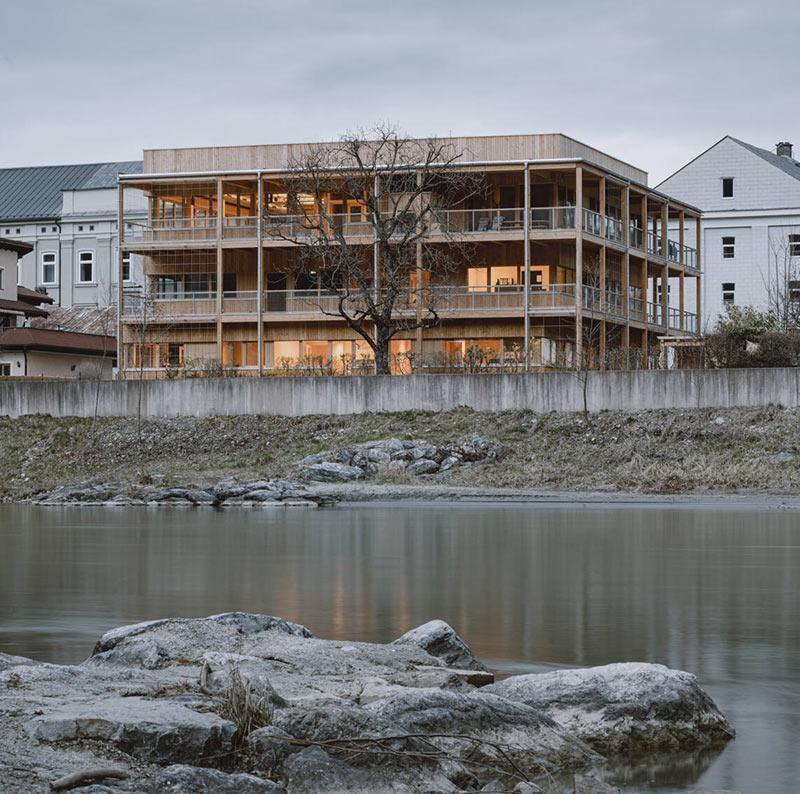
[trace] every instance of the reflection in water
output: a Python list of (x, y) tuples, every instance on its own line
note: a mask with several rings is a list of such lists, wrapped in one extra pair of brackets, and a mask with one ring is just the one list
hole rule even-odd
[(166, 615), (202, 615), (231, 610), (260, 611), (302, 622), (319, 636), (385, 641), (436, 615), (454, 624), (479, 654), (507, 672), (526, 672), (532, 664), (589, 665), (622, 660), (654, 661), (695, 672), (736, 726), (739, 736), (720, 756), (666, 760), (624, 770), (626, 789), (637, 792), (658, 781), (666, 792), (692, 786), (772, 793), (795, 791), (800, 772), (796, 749), (800, 744), (800, 516), (792, 512), (647, 507), (427, 505), (364, 506), (331, 510), (224, 511), (80, 509), (58, 510), (0, 505), (0, 651), (71, 663), (86, 657), (98, 635), (111, 626)]

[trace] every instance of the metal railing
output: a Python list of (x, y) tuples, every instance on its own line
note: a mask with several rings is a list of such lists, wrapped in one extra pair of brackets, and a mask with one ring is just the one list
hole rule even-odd
[(575, 207), (567, 206), (555, 206), (553, 207), (539, 207), (531, 208), (530, 226), (531, 230), (569, 230), (575, 228)]
[(125, 242), (192, 241), (209, 241), (215, 239), (217, 234), (217, 223), (215, 217), (194, 218), (155, 219), (146, 221), (126, 221)]
[(433, 220), (430, 226), (430, 233), (434, 235), (438, 233), (452, 234), (475, 233), (485, 233), (509, 231), (518, 231), (524, 229), (524, 208), (484, 208), (474, 209), (436, 210), (433, 214)]
[(645, 320), (646, 302), (643, 298), (636, 297), (632, 295), (629, 295), (629, 318), (633, 320), (643, 321)]
[(647, 303), (647, 322), (650, 324), (659, 325), (659, 326), (663, 325), (662, 316), (662, 305), (659, 303), (648, 302)]
[(631, 221), (629, 224), (629, 234), (628, 245), (635, 248), (642, 249), (644, 245), (643, 240), (644, 235), (642, 229), (637, 226)]
[(582, 227), (583, 231), (598, 236), (602, 236), (602, 216), (597, 212), (584, 208), (583, 213)]
[(648, 245), (647, 250), (650, 255), (663, 256), (662, 245), (662, 240), (660, 236), (655, 234), (652, 232), (648, 232)]
[(621, 244), (624, 244), (624, 237), (623, 224), (621, 220), (606, 215), (605, 220), (605, 237), (607, 240)]

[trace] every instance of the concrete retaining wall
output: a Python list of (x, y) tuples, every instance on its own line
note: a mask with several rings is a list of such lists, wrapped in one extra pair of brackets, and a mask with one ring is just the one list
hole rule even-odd
[[(342, 414), (415, 410), (438, 411), (464, 406), (480, 411), (530, 410), (538, 412), (583, 410), (583, 379), (569, 373), (534, 373), (525, 375), (430, 375), (391, 377), (333, 377), (202, 379), (142, 382), (141, 391), (143, 415), (158, 417), (257, 414), (289, 415)], [(588, 374), (588, 402), (590, 410), (720, 407), (753, 407), (775, 404), (794, 407), (800, 404), (800, 368), (765, 369), (598, 372)], [(0, 415), (17, 416), (36, 414), (89, 417), (94, 416), (97, 381), (23, 382), (0, 381)], [(136, 416), (140, 383), (132, 382), (99, 382), (99, 416)]]

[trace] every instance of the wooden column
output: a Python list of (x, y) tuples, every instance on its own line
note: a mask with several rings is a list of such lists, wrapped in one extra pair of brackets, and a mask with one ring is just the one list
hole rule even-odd
[(682, 268), (679, 273), (679, 310), (680, 314), (679, 319), (679, 326), (681, 331), (685, 330), (684, 309), (685, 305), (684, 278), (684, 272)]
[(583, 218), (583, 183), (582, 166), (578, 164), (575, 170), (576, 187), (575, 192), (576, 207), (575, 211), (576, 215), (575, 272), (575, 355), (574, 368), (582, 368), (583, 344), (582, 332), (583, 286), (582, 238)]
[(525, 161), (524, 170), (524, 218), (523, 222), (524, 230), (524, 304), (523, 308), (524, 330), (524, 356), (525, 362), (524, 371), (528, 372), (530, 368), (530, 319), (529, 315), (530, 307), (530, 219), (531, 212), (530, 207), (530, 171), (529, 164)]
[(684, 251), (685, 241), (684, 227), (685, 221), (685, 213), (682, 208), (679, 213), (679, 258), (681, 266), (685, 267), (686, 263), (685, 250)]
[(256, 233), (257, 247), (257, 342), (258, 347), (257, 356), (258, 374), (262, 377), (264, 372), (263, 349), (263, 280), (263, 274), (264, 270), (263, 263), (262, 218), (263, 189), (262, 176), (259, 171), (257, 175), (258, 183), (257, 188), (256, 211), (257, 235)]
[[(417, 291), (415, 304), (416, 320), (417, 324), (415, 344), (416, 348), (416, 353), (415, 360), (421, 362), (423, 353), (424, 336), (423, 329), (420, 324), (422, 315), (423, 287), (423, 254), (421, 241), (417, 239), (416, 246), (416, 270), (415, 275), (416, 291)], [(418, 188), (421, 186), (422, 180), (421, 172), (417, 169), (416, 176), (416, 183)], [(419, 206), (418, 208), (418, 219), (419, 217)]]
[(630, 346), (629, 276), (630, 260), (629, 250), (630, 244), (630, 190), (627, 185), (622, 187), (621, 192), (623, 231), (625, 247), (625, 251), (622, 257), (621, 287), (622, 311), (624, 319), (623, 346), (627, 350)]
[(224, 217), (224, 199), (222, 178), (217, 178), (217, 214), (216, 237), (216, 277), (217, 281), (216, 302), (216, 320), (217, 354), (220, 365), (222, 365), (223, 357), (222, 324), (223, 300), (222, 294), (223, 286), (223, 260), (222, 237), (222, 228)]
[[(123, 381), (125, 377), (124, 347), (122, 334), (123, 330), (122, 318), (124, 313), (123, 263), (124, 254), (123, 247), (125, 240), (124, 209), (124, 191), (123, 184), (118, 182), (118, 217), (117, 221), (118, 237), (118, 244), (117, 248), (118, 256), (117, 267), (118, 271), (117, 284), (117, 320), (116, 324), (117, 338), (117, 358), (118, 378)], [(143, 275), (145, 282), (143, 289), (143, 296), (147, 278)], [(58, 267), (61, 268), (61, 263), (57, 262)]]
[(696, 331), (701, 333), (702, 325), (701, 287), (701, 275), (702, 267), (701, 250), (702, 236), (701, 219), (698, 215), (696, 218), (696, 266), (698, 274), (696, 278), (696, 306), (697, 326)]

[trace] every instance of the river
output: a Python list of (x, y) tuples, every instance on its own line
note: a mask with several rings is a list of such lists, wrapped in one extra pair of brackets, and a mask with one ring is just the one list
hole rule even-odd
[(0, 504), (0, 651), (66, 664), (84, 659), (101, 633), (113, 626), (169, 615), (200, 616), (237, 609), (272, 614), (305, 624), (320, 637), (384, 642), (435, 616), (450, 622), (492, 668), (503, 674), (634, 660), (658, 662), (695, 673), (738, 731), (738, 737), (719, 754), (663, 759), (646, 767), (620, 768), (617, 782), (627, 792), (732, 789), (761, 794), (796, 793), (800, 771), (800, 513), (760, 507), (564, 504), (558, 506), (405, 503), (342, 506), (332, 509), (223, 510), (84, 508), (52, 509)]

